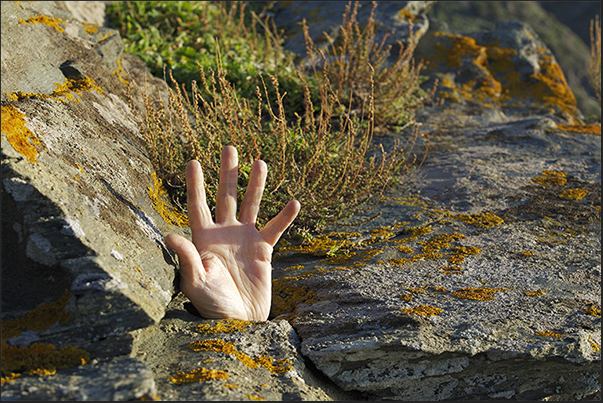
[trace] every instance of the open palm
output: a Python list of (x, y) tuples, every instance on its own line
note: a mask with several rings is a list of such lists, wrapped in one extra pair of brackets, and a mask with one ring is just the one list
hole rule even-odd
[(272, 250), (286, 228), (292, 223), (300, 209), (300, 202), (292, 201), (259, 232), (255, 226), (267, 174), (266, 164), (259, 160), (253, 164), (247, 189), (240, 208), (238, 220), (236, 216), (237, 210), (238, 158), (236, 149), (229, 145), (222, 150), (215, 222), (212, 218), (206, 199), (202, 169), (198, 161), (193, 160), (188, 163), (186, 173), (188, 212), (192, 236), (192, 242), (176, 234), (166, 236), (166, 244), (178, 253), (181, 275), (180, 288), (204, 318), (224, 318), (265, 321), (268, 317), (271, 303)]

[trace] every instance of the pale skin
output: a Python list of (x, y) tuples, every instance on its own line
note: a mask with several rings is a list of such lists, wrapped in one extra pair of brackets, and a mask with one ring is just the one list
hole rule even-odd
[(279, 214), (268, 222), (261, 230), (257, 230), (256, 223), (267, 174), (267, 166), (261, 159), (253, 163), (249, 181), (237, 218), (238, 155), (235, 147), (227, 146), (222, 150), (219, 182), (214, 222), (207, 204), (202, 170), (198, 161), (193, 160), (188, 163), (186, 173), (188, 213), (193, 242), (177, 234), (171, 234), (166, 237), (166, 244), (178, 254), (181, 275), (180, 288), (203, 318), (224, 318), (263, 321), (267, 320), (271, 304), (272, 267), (271, 263), (273, 248), (283, 233), (296, 217), (301, 206), (297, 200), (290, 201)]

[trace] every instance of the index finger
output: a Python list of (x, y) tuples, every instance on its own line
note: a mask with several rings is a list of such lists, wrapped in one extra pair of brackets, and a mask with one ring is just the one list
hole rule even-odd
[(207, 204), (204, 183), (204, 179), (202, 169), (200, 163), (195, 160), (191, 160), (187, 165), (186, 173), (187, 195), (187, 202), (189, 222), (194, 242), (195, 233), (199, 230), (212, 224), (211, 212)]

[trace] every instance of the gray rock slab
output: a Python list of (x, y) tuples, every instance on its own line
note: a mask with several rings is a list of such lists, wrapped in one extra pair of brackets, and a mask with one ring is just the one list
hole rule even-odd
[[(428, 109), (418, 119), (431, 118), (420, 129), (431, 136), (428, 160), (405, 185), (391, 191), (376, 208), (331, 228), (334, 234), (326, 239), (322, 252), (296, 245), (284, 246), (277, 252), (275, 278), (277, 294), (292, 302), (289, 310), (275, 307), (273, 314), (288, 318), (302, 339), (302, 353), (342, 389), (361, 392), (366, 398), (409, 400), (482, 399), (584, 399), (599, 392), (600, 340), (600, 136), (560, 131), (552, 119), (543, 117), (478, 124), (473, 117), (458, 115), (453, 119)], [(537, 183), (534, 178), (548, 178), (546, 170), (566, 180), (563, 184)], [(581, 189), (586, 196), (576, 201), (561, 197), (569, 189)], [(472, 218), (499, 217), (497, 221), (472, 222)], [(379, 138), (386, 145), (391, 139)]]
[(3, 385), (2, 392), (2, 400), (49, 401), (49, 400), (94, 401), (154, 400), (156, 396), (155, 385), (152, 372), (140, 361), (134, 358), (124, 357), (117, 357), (111, 359), (94, 361), (84, 366), (66, 369), (50, 376), (23, 376)]
[[(260, 322), (213, 320), (201, 319), (186, 297), (180, 293), (168, 307), (165, 318), (157, 325), (133, 332), (136, 340), (134, 354), (154, 372), (158, 399), (171, 401), (192, 400), (308, 400), (313, 401), (354, 399), (355, 394), (342, 392), (325, 377), (308, 366), (300, 351), (300, 340), (290, 324), (283, 320)], [(194, 379), (193, 375), (202, 371), (214, 373), (206, 378)], [(183, 378), (182, 374), (189, 374), (189, 382), (175, 383), (174, 378)], [(196, 350), (189, 347), (195, 343), (210, 343)], [(257, 359), (263, 356), (263, 362)]]
[(124, 80), (127, 76), (121, 68), (121, 39), (116, 31), (100, 27), (88, 27), (48, 2), (36, 3), (7, 2), (2, 4), (2, 166), (3, 224), (2, 285), (3, 319), (20, 317), (37, 306), (56, 300), (66, 292), (72, 293), (67, 309), (71, 314), (70, 320), (62, 325), (40, 330), (39, 342), (86, 347), (94, 357), (128, 353), (128, 344), (123, 342), (129, 331), (158, 322), (175, 292), (176, 260), (164, 243), (163, 237), (170, 232), (184, 233), (173, 219), (173, 209), (154, 177), (154, 169), (147, 155), (145, 144), (129, 106)]

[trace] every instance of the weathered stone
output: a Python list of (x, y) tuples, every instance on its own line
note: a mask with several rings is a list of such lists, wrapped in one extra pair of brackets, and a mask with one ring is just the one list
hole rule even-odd
[[(430, 136), (428, 157), (422, 167), (374, 207), (328, 229), (335, 232), (316, 238), (312, 247), (281, 242), (274, 257), (273, 308), (270, 322), (202, 320), (176, 286), (176, 262), (162, 241), (168, 232), (188, 233), (174, 223), (180, 218), (161, 195), (138, 128), (126, 102), (125, 78), (154, 85), (153, 94), (165, 94), (165, 82), (151, 78), (140, 60), (121, 54), (121, 43), (115, 31), (83, 24), (48, 2), (2, 2), (2, 234), (2, 338), (3, 400), (250, 400), (360, 400), (364, 399), (437, 400), (496, 399), (599, 400), (600, 388), (600, 137), (591, 133), (596, 127), (562, 125), (576, 117), (552, 112), (541, 97), (516, 95), (521, 107), (462, 96), (459, 103), (443, 103), (417, 113), (420, 130)], [(471, 35), (476, 53), (461, 59), (460, 72), (443, 63), (431, 73), (454, 76), (455, 84), (496, 76), (496, 71), (470, 65), (488, 52), (488, 40), (509, 39), (495, 50), (516, 49), (517, 58), (506, 74), (535, 75), (550, 52), (527, 34), (529, 28), (510, 24), (511, 30)], [(306, 17), (314, 18), (329, 7), (343, 7), (324, 18), (340, 18), (346, 3), (328, 4)], [(399, 4), (379, 3), (377, 11), (396, 7), (389, 17), (422, 1)], [(377, 138), (387, 149), (407, 131)], [(34, 365), (26, 368), (14, 350), (19, 348)], [(41, 15), (62, 19), (21, 23)], [(364, 2), (360, 12), (368, 14), (371, 5)], [(50, 358), (38, 352), (56, 348)], [(435, 42), (423, 37), (427, 51)], [(421, 17), (427, 8), (411, 13)], [(415, 151), (425, 144), (422, 136)]]
[[(158, 325), (136, 331), (136, 356), (147, 364), (154, 372), (158, 395), (164, 400), (245, 400), (249, 399), (282, 400), (349, 400), (354, 398), (354, 393), (346, 393), (331, 385), (329, 381), (309, 370), (299, 350), (299, 339), (289, 323), (285, 321), (252, 322), (236, 320), (203, 320), (188, 301), (181, 293), (169, 306), (165, 317)], [(195, 374), (205, 373), (207, 378), (194, 378)]]
[(3, 320), (20, 317), (35, 308), (68, 295), (69, 302), (55, 314), (68, 314), (68, 319), (45, 324), (28, 323), (17, 332), (34, 331), (39, 342), (84, 348), (94, 357), (129, 353), (128, 331), (159, 322), (175, 290), (176, 261), (163, 242), (164, 234), (183, 231), (176, 225), (177, 217), (161, 192), (135, 120), (128, 106), (121, 59), (122, 45), (117, 31), (83, 24), (49, 2), (33, 3), (5, 2), (2, 7), (2, 91), (3, 275), (2, 292)]
[(101, 360), (92, 362), (88, 365), (66, 369), (51, 376), (40, 376), (24, 377), (17, 382), (5, 382), (2, 389), (2, 400), (34, 400), (109, 401), (154, 400), (156, 396), (155, 385), (152, 372), (137, 359), (126, 357), (120, 357), (109, 360)]
[(546, 115), (554, 113), (571, 124), (577, 124), (583, 117), (577, 106), (576, 99), (566, 80), (564, 75), (553, 54), (528, 25), (515, 21), (498, 22), (494, 30), (461, 35), (438, 31), (426, 35), (419, 45), (418, 56), (426, 61), (430, 75), (439, 79), (438, 96), (445, 99), (450, 103), (462, 105), (466, 115), (472, 108), (481, 112), (480, 104), (492, 108), (500, 108), (507, 114), (522, 115), (527, 116), (539, 113)]
[[(373, 211), (352, 218), (349, 222), (369, 222), (331, 228), (336, 234), (321, 239), (322, 246), (288, 246), (276, 253), (275, 294), (286, 301), (275, 306), (273, 314), (289, 318), (302, 340), (302, 353), (344, 390), (361, 391), (368, 398), (411, 400), (478, 399), (512, 398), (517, 399), (580, 399), (599, 392), (600, 332), (600, 136), (562, 131), (550, 118), (536, 118), (478, 125), (472, 117), (450, 116), (426, 109), (418, 119), (430, 118), (420, 129), (430, 135), (430, 156), (410, 183), (391, 191)], [(570, 189), (581, 189), (584, 198), (572, 199)]]

